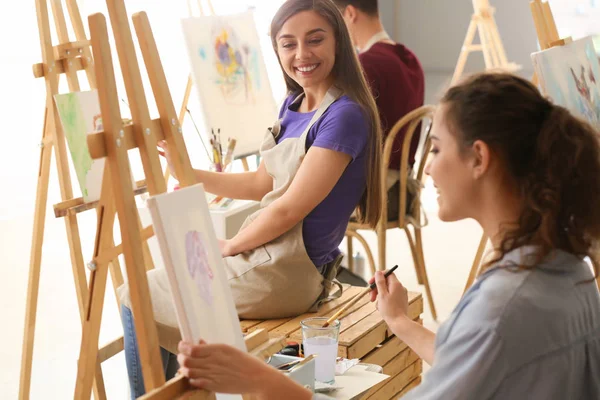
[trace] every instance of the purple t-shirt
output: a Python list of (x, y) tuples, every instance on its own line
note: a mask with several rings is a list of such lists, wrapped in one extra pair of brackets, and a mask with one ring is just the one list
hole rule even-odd
[[(358, 204), (366, 188), (367, 172), (367, 146), (370, 128), (364, 113), (359, 105), (346, 96), (342, 96), (330, 106), (309, 130), (306, 141), (306, 150), (313, 146), (329, 149), (350, 155), (352, 160), (328, 196), (305, 217), (303, 225), (303, 239), (308, 255), (316, 266), (320, 267), (334, 260), (339, 253), (338, 247), (344, 236), (350, 216)], [(285, 101), (280, 111), (281, 131), (276, 141), (278, 143), (288, 138), (298, 138), (306, 128), (316, 111), (305, 113), (297, 112), (299, 103), (291, 104), (296, 96), (291, 94)]]

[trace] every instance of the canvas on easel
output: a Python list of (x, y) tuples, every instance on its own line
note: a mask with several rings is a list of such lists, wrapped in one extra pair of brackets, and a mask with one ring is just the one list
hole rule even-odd
[(226, 143), (229, 137), (237, 140), (236, 157), (254, 154), (259, 151), (265, 131), (272, 123), (276, 114), (276, 104), (272, 93), (252, 10), (243, 13), (221, 16), (205, 16), (183, 19), (182, 24), (195, 85), (198, 92), (207, 133), (220, 128), (222, 143)]
[(87, 147), (86, 135), (93, 132), (102, 131), (102, 123), (97, 93), (93, 91), (85, 91), (83, 92), (73, 92), (55, 95), (54, 98), (69, 150), (84, 202), (91, 202), (99, 200), (102, 184), (102, 178), (104, 167), (104, 160), (92, 160)]
[(176, 311), (178, 322), (183, 339), (195, 343), (202, 339), (209, 343), (226, 343), (246, 351), (238, 316), (224, 268), (224, 264), (212, 223), (205, 192), (201, 183), (172, 192), (153, 196), (147, 200), (156, 236), (159, 243)]
[(565, 107), (590, 122), (594, 126), (600, 129), (600, 66), (592, 38), (588, 37), (532, 54), (532, 59), (542, 93), (550, 97), (555, 103)]

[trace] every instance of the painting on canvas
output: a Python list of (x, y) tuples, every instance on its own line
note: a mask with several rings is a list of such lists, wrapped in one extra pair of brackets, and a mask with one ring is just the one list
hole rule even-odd
[(266, 130), (276, 118), (276, 107), (263, 57), (252, 10), (243, 13), (224, 16), (206, 16), (183, 19), (183, 29), (196, 88), (198, 92), (207, 132), (221, 130), (222, 143), (227, 143), (227, 138), (237, 139), (236, 155), (240, 156), (254, 153), (258, 151)]
[(591, 36), (567, 44), (532, 54), (532, 58), (535, 70), (538, 75), (542, 92), (549, 97), (556, 103), (565, 107), (574, 113), (584, 118), (596, 127), (600, 129), (600, 66), (597, 54)]
[(86, 135), (103, 130), (97, 91), (84, 91), (55, 95), (55, 102), (66, 139), (84, 201), (89, 202), (99, 200), (102, 186), (102, 178), (105, 159), (92, 160), (87, 144)]
[(202, 339), (209, 343), (227, 343), (245, 351), (246, 349), (235, 306), (224, 268), (224, 263), (213, 227), (205, 194), (201, 183), (172, 192), (154, 196), (148, 199), (148, 205), (167, 274), (182, 336), (186, 341), (197, 342)]

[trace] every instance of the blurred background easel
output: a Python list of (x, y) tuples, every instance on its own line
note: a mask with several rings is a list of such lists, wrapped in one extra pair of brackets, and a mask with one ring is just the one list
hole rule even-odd
[[(478, 51), (482, 52), (487, 70), (494, 69), (500, 69), (512, 72), (519, 70), (520, 66), (514, 63), (509, 63), (506, 54), (494, 17), (495, 8), (491, 6), (488, 0), (473, 0), (473, 6), (474, 10), (459, 57), (452, 79), (451, 84), (456, 83), (461, 77), (470, 53)], [(476, 32), (479, 32), (480, 44), (473, 44)]]

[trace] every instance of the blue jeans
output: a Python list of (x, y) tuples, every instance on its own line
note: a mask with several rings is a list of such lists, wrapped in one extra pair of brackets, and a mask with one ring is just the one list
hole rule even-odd
[[(121, 315), (124, 332), (124, 348), (131, 395), (132, 400), (145, 394), (145, 390), (139, 353), (132, 311), (127, 307), (121, 305)], [(177, 361), (176, 355), (163, 348), (160, 349), (166, 381), (173, 378), (179, 369), (179, 365)]]

